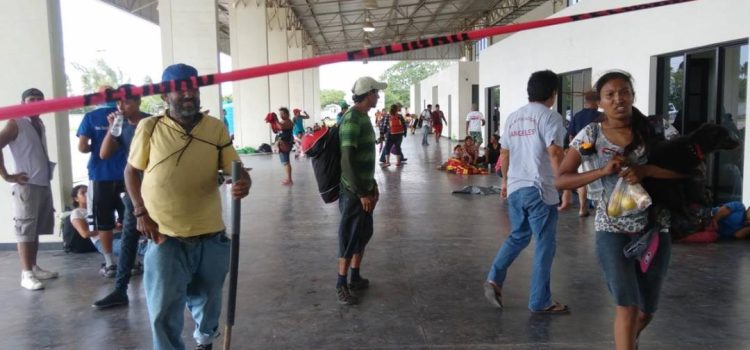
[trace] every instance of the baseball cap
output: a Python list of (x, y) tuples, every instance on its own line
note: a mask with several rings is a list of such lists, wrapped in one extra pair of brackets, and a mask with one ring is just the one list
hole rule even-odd
[(371, 77), (366, 76), (358, 79), (355, 83), (352, 89), (352, 93), (356, 96), (364, 95), (365, 94), (372, 90), (382, 90), (387, 87), (387, 83), (377, 81)]
[(44, 98), (44, 94), (39, 89), (35, 88), (29, 88), (22, 93), (22, 101), (25, 101), (28, 97), (32, 96), (36, 96)]
[(168, 66), (163, 72), (162, 77), (162, 81), (185, 79), (192, 77), (197, 77), (198, 75), (196, 68), (183, 63), (179, 63)]
[[(136, 86), (132, 84), (128, 83), (124, 84), (123, 84), (118, 87), (118, 91), (120, 89), (134, 89)], [(132, 100), (140, 99), (142, 97), (140, 96), (133, 96), (129, 98), (125, 98), (125, 99)]]
[(339, 104), (339, 106), (343, 109), (349, 108), (350, 107), (347, 103), (346, 101), (341, 101)]

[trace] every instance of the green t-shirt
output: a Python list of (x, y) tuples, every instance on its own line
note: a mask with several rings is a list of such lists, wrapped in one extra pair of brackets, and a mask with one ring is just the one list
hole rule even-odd
[(374, 178), (376, 154), (375, 143), (375, 133), (368, 115), (353, 108), (347, 111), (343, 118), (339, 131), (341, 148), (348, 147), (354, 147), (354, 156), (351, 161), (354, 172), (354, 179), (350, 178), (342, 171), (341, 181), (344, 187), (353, 191), (355, 188), (361, 191), (363, 190), (368, 192), (373, 189), (375, 182)]

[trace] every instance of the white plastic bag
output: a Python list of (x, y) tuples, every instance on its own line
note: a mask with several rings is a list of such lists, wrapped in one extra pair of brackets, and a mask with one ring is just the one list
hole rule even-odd
[(650, 196), (640, 184), (636, 184), (632, 185), (627, 183), (623, 178), (620, 178), (616, 184), (608, 202), (607, 211), (608, 216), (613, 217), (617, 217), (626, 216), (645, 211), (652, 203)]

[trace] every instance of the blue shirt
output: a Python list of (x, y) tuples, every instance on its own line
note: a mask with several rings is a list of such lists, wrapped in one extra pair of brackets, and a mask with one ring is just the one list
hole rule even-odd
[(567, 132), (569, 137), (575, 137), (581, 130), (592, 122), (598, 119), (601, 113), (596, 109), (587, 109), (585, 108), (575, 114), (572, 118), (571, 122), (569, 123)]
[(90, 112), (86, 113), (78, 129), (76, 136), (87, 136), (91, 141), (91, 152), (89, 161), (87, 166), (89, 179), (93, 181), (120, 181), (124, 180), (124, 170), (127, 159), (127, 150), (123, 148), (119, 148), (112, 157), (103, 161), (99, 155), (101, 146), (109, 128), (109, 124), (106, 117), (118, 109), (110, 107), (100, 107)]
[[(135, 132), (137, 125), (131, 125), (126, 119), (123, 124), (122, 131), (121, 135), (115, 138), (121, 149), (125, 151), (126, 158), (129, 153), (130, 148)], [(141, 112), (141, 115), (143, 118), (151, 116), (149, 114)]]
[(303, 119), (300, 115), (300, 117), (297, 117), (293, 118), (293, 123), (294, 125), (293, 130), (293, 134), (296, 135), (301, 134), (299, 133), (304, 133), (304, 128)]
[[(718, 223), (718, 233), (721, 238), (733, 238), (735, 233), (739, 230), (744, 227), (745, 217), (745, 207), (743, 203), (738, 201), (733, 202), (729, 202), (722, 205), (730, 210), (730, 214), (726, 217), (722, 218)], [(721, 207), (712, 208), (712, 214), (715, 214)]]

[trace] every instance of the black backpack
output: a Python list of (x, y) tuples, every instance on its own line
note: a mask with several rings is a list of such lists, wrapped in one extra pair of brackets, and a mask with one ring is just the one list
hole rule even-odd
[(341, 155), (339, 133), (339, 129), (336, 125), (332, 127), (324, 127), (319, 130), (304, 136), (301, 142), (302, 150), (311, 160), (320, 195), (325, 203), (332, 203), (339, 199), (341, 178)]
[(69, 215), (63, 218), (61, 227), (63, 240), (63, 250), (67, 253), (80, 253), (97, 252), (96, 248), (90, 239), (85, 239), (79, 235), (72, 223)]

